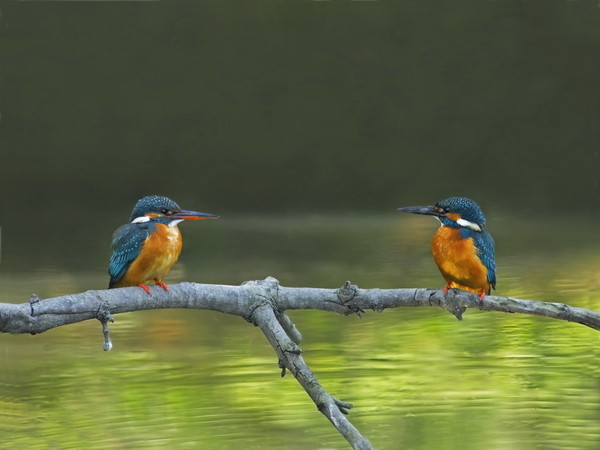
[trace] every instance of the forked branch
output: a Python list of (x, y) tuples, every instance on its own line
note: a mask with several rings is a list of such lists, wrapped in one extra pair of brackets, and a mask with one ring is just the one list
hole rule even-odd
[(335, 398), (322, 387), (302, 357), (300, 346), (302, 336), (285, 311), (301, 309), (314, 309), (345, 314), (363, 314), (366, 310), (382, 311), (387, 308), (432, 306), (445, 309), (460, 320), (468, 307), (483, 310), (538, 315), (578, 323), (600, 331), (600, 313), (559, 303), (542, 302), (506, 297), (488, 296), (481, 302), (478, 295), (453, 289), (446, 296), (441, 290), (419, 289), (360, 289), (349, 282), (339, 289), (303, 288), (282, 287), (275, 278), (269, 277), (264, 280), (247, 282), (239, 286), (213, 285), (190, 283), (170, 284), (168, 292), (159, 287), (151, 287), (151, 296), (137, 287), (108, 290), (90, 291), (42, 300), (34, 295), (28, 302), (19, 304), (0, 303), (0, 332), (38, 334), (53, 328), (90, 319), (98, 319), (102, 325), (105, 351), (112, 347), (107, 324), (113, 321), (113, 315), (120, 313), (152, 309), (179, 308), (213, 310), (242, 317), (259, 327), (276, 352), (283, 375), (288, 371), (292, 373), (320, 410), (330, 421), (355, 449), (370, 449), (370, 442), (345, 418), (352, 405)]

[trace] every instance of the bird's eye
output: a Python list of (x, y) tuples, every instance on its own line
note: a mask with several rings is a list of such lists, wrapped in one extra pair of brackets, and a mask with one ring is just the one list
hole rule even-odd
[(165, 215), (169, 215), (170, 211), (166, 208), (161, 208), (161, 211), (160, 209), (161, 214)]

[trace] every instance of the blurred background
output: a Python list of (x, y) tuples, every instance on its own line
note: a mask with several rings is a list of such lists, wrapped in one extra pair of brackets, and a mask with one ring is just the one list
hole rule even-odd
[[(272, 275), (288, 286), (339, 287), (348, 279), (364, 288), (443, 287), (428, 250), (436, 224), (431, 218), (400, 215), (396, 207), (434, 203), (452, 195), (470, 196), (481, 204), (497, 244), (498, 294), (572, 304), (600, 311), (600, 244), (597, 224), (600, 217), (600, 7), (596, 1), (399, 1), (271, 1), (236, 2), (14, 2), (1, 4), (0, 201), (2, 302), (25, 302), (33, 292), (43, 298), (105, 287), (111, 233), (128, 219), (135, 200), (146, 194), (168, 195), (184, 207), (222, 215), (218, 221), (182, 224), (185, 251), (167, 280), (235, 284)], [(104, 354), (99, 324), (88, 322), (35, 336), (0, 336), (0, 430), (9, 448), (239, 448), (347, 448), (292, 377), (279, 378), (276, 357), (258, 330), (239, 319), (208, 312), (167, 310), (120, 315), (112, 328), (116, 349)], [(468, 311), (463, 323), (438, 310), (399, 310), (367, 314), (363, 320), (318, 312), (294, 312), (292, 317), (305, 337), (305, 357), (327, 390), (356, 406), (349, 417), (378, 448), (599, 448), (600, 399), (599, 334), (582, 326), (545, 319)]]

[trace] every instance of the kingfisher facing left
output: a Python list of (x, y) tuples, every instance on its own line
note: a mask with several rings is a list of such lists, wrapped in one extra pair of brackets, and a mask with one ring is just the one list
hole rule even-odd
[(479, 205), (473, 200), (463, 197), (451, 197), (437, 203), (433, 206), (421, 206), (397, 208), (401, 211), (415, 214), (432, 215), (440, 221), (441, 225), (434, 235), (432, 242), (432, 253), (435, 261), (447, 284), (444, 289), (444, 294), (451, 288), (457, 288), (478, 294), (481, 300), (491, 293), (491, 289), (496, 286), (495, 255), (495, 244), (493, 238), (484, 228), (486, 220)]
[(168, 290), (167, 285), (162, 281), (177, 260), (182, 249), (182, 237), (177, 225), (184, 220), (198, 220), (219, 218), (215, 215), (201, 212), (182, 210), (180, 206), (172, 200), (166, 197), (155, 195), (150, 195), (142, 198), (135, 203), (130, 219), (130, 223), (123, 225), (116, 230), (113, 236), (112, 245), (113, 252), (109, 264), (108, 272), (110, 276), (109, 289), (130, 286), (139, 286), (150, 295), (150, 291), (146, 283), (152, 280), (164, 289)]

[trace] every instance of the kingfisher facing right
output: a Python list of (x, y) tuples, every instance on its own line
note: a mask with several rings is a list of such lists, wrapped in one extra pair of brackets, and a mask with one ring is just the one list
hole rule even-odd
[(444, 289), (444, 294), (451, 288), (457, 288), (478, 294), (481, 300), (491, 293), (491, 289), (496, 285), (495, 260), (495, 244), (493, 238), (484, 228), (486, 221), (479, 205), (474, 201), (465, 197), (451, 197), (437, 203), (433, 206), (420, 206), (397, 208), (401, 211), (416, 214), (431, 215), (435, 217), (441, 222), (441, 226), (434, 235), (432, 242), (432, 253), (435, 261), (447, 284)]
[(151, 290), (144, 284), (151, 280), (164, 289), (168, 290), (167, 286), (162, 280), (177, 260), (182, 248), (182, 237), (176, 225), (184, 220), (198, 220), (219, 218), (215, 215), (201, 212), (182, 210), (180, 206), (172, 200), (166, 197), (155, 195), (150, 195), (142, 198), (135, 203), (130, 219), (130, 223), (121, 226), (114, 233), (112, 244), (113, 252), (110, 260), (108, 272), (110, 276), (109, 289), (137, 285), (149, 294)]

